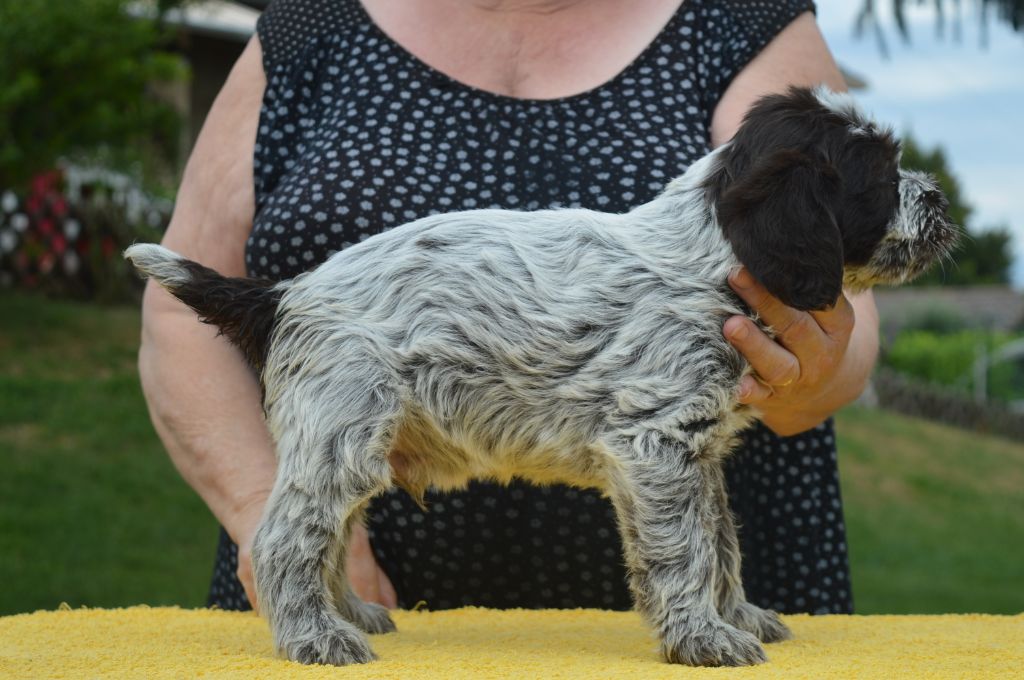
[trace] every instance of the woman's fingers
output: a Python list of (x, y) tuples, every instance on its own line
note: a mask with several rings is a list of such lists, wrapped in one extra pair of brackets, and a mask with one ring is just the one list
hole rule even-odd
[(757, 405), (771, 398), (774, 394), (774, 389), (760, 382), (754, 376), (747, 375), (742, 378), (739, 386), (737, 390), (737, 399), (740, 403), (752, 405)]
[(397, 608), (397, 596), (392, 584), (387, 576), (377, 563), (372, 551), (367, 530), (361, 524), (354, 527), (350, 538), (346, 560), (346, 572), (353, 591), (364, 601), (377, 603), (390, 608)]
[[(730, 278), (730, 282), (737, 293), (759, 316), (762, 322), (773, 329), (776, 341), (798, 356), (803, 357), (824, 351), (828, 342), (828, 337), (813, 315), (789, 307), (773, 296), (744, 268), (734, 273)], [(819, 314), (828, 315), (828, 311)]]
[[(796, 360), (798, 378), (802, 383), (802, 387), (814, 386), (831, 379), (848, 346), (855, 322), (854, 310), (846, 295), (841, 295), (829, 310), (805, 312), (788, 307), (772, 295), (744, 268), (730, 276), (730, 282), (736, 291), (772, 330), (774, 334), (774, 342), (787, 350)], [(760, 373), (757, 359), (738, 346), (761, 377), (771, 384), (777, 384), (773, 373)]]
[(753, 375), (744, 377), (738, 386), (737, 397), (741, 403), (763, 406), (766, 402), (798, 409), (807, 407), (827, 390), (847, 348), (854, 325), (854, 311), (848, 299), (843, 294), (831, 309), (807, 313), (789, 307), (773, 296), (744, 268), (730, 275), (730, 283), (737, 293), (774, 333), (770, 338), (756, 323), (741, 315), (726, 320), (723, 331), (730, 343), (744, 355), (753, 370)]
[(776, 390), (790, 387), (801, 379), (801, 365), (796, 356), (770, 338), (751, 321), (744, 317), (735, 316), (726, 321), (724, 331), (727, 338), (746, 358), (757, 376), (757, 380), (747, 375), (740, 385), (739, 396), (742, 403), (753, 403), (772, 396)]
[(376, 567), (378, 576), (378, 590), (380, 597), (380, 603), (389, 608), (393, 609), (398, 607), (397, 596), (394, 588), (388, 577), (378, 564)]
[(246, 548), (239, 546), (236, 574), (239, 580), (242, 585), (247, 598), (253, 609), (258, 613), (259, 611), (259, 604), (257, 600), (251, 561), (250, 551)]
[(365, 601), (385, 604), (381, 599), (379, 570), (370, 547), (367, 530), (360, 524), (355, 524), (352, 529), (346, 557), (346, 575), (355, 594)]
[(841, 295), (833, 307), (823, 311), (813, 311), (809, 313), (824, 333), (834, 340), (846, 343), (852, 333), (855, 323), (855, 311), (850, 301), (845, 295)]

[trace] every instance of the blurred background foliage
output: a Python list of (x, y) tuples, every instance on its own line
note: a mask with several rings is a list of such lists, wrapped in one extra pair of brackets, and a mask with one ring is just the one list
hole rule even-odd
[(0, 3), (0, 122), (0, 188), (23, 189), (36, 173), (53, 169), (60, 158), (102, 162), (108, 168), (135, 171), (156, 182), (170, 183), (177, 172), (173, 166), (182, 118), (170, 104), (156, 95), (160, 86), (188, 77), (185, 61), (167, 49), (169, 37), (158, 20), (127, 11), (130, 4), (124, 0), (79, 0), (56, 2), (49, 0), (11, 0)]
[(136, 300), (140, 285), (120, 256), (121, 249), (138, 240), (158, 240), (168, 219), (180, 162), (178, 157), (183, 122), (181, 113), (167, 95), (167, 87), (189, 77), (188, 65), (173, 49), (174, 35), (160, 21), (163, 12), (183, 4), (164, 0), (157, 5), (121, 0), (20, 0), (0, 3), (0, 287), (39, 291), (55, 296), (111, 302)]
[(976, 362), (994, 354), (1022, 336), (1018, 333), (1009, 333), (979, 329), (964, 329), (952, 331), (918, 330), (910, 329), (900, 333), (884, 354), (883, 364), (900, 372), (928, 382), (952, 388), (968, 396), (973, 396), (976, 389), (984, 388), (987, 398), (1007, 402), (1018, 401), (1024, 392), (1024, 369), (1018, 361), (997, 362), (985, 368), (984, 385), (977, 386)]
[[(881, 18), (879, 8), (884, 3), (888, 3), (892, 10), (893, 22), (897, 38), (908, 45), (914, 40), (907, 19), (907, 10), (913, 6), (928, 6), (933, 10), (935, 31), (941, 38), (946, 36), (957, 42), (962, 41), (965, 29), (964, 8), (969, 3), (965, 0), (862, 0), (861, 8), (856, 17), (854, 27), (855, 34), (862, 37), (871, 36), (884, 56), (889, 56), (889, 30)], [(1024, 0), (973, 0), (978, 7), (977, 26), (980, 47), (985, 47), (987, 43), (987, 33), (990, 20), (994, 19), (1007, 25), (1017, 32), (1024, 32)]]

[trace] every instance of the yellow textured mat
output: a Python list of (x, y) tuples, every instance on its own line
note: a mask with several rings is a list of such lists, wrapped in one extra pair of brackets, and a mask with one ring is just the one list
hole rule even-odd
[(217, 611), (140, 607), (118, 610), (69, 610), (0, 617), (0, 678), (406, 678), (443, 680), (502, 678), (588, 679), (593, 678), (863, 678), (1024, 678), (1024, 616), (786, 616), (796, 639), (767, 646), (769, 662), (759, 667), (732, 669), (699, 669), (667, 665), (658, 658), (655, 642), (636, 614), (593, 610), (545, 611), (467, 609), (439, 612), (395, 612), (399, 633), (371, 637), (379, 662), (343, 668), (299, 665), (273, 657), (267, 625), (255, 615)]

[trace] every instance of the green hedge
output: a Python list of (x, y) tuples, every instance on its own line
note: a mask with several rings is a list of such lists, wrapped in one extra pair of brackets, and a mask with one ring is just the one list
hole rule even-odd
[[(973, 329), (947, 333), (937, 333), (929, 331), (908, 331), (901, 333), (883, 355), (882, 363), (900, 372), (931, 382), (951, 387), (967, 393), (974, 393), (974, 364), (983, 351), (991, 355), (994, 351), (1012, 341), (1024, 336), (1014, 334)], [(989, 367), (987, 375), (989, 396), (1006, 401), (1024, 398), (1024, 371), (1014, 362), (1001, 362)]]

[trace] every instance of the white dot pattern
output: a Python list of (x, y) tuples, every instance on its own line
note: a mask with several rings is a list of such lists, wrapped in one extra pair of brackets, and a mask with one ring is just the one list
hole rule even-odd
[[(754, 1), (687, 0), (642, 55), (611, 81), (581, 94), (553, 100), (514, 99), (468, 87), (422, 63), (378, 29), (356, 0), (278, 0), (262, 15), (258, 27), (268, 81), (256, 143), (255, 164), (257, 215), (245, 256), (251, 275), (288, 279), (318, 264), (336, 251), (395, 226), (434, 213), (492, 207), (530, 210), (569, 205), (620, 213), (654, 197), (667, 182), (708, 151), (710, 112), (733, 76), (794, 17), (813, 7), (807, 0)], [(428, 495), (428, 513), (420, 510), (402, 490), (374, 500), (368, 514), (374, 553), (396, 587), (402, 607), (422, 601), (437, 609), (471, 604), (495, 607), (630, 607), (612, 507), (597, 492), (517, 483), (509, 487), (474, 482), (466, 492)], [(784, 611), (843, 612), (852, 610), (842, 512), (831, 423), (795, 438), (781, 439), (759, 426), (750, 431), (729, 469), (730, 494), (740, 527), (746, 590), (752, 601)], [(228, 609), (247, 605), (233, 575), (234, 548), (223, 535), (210, 600)]]

